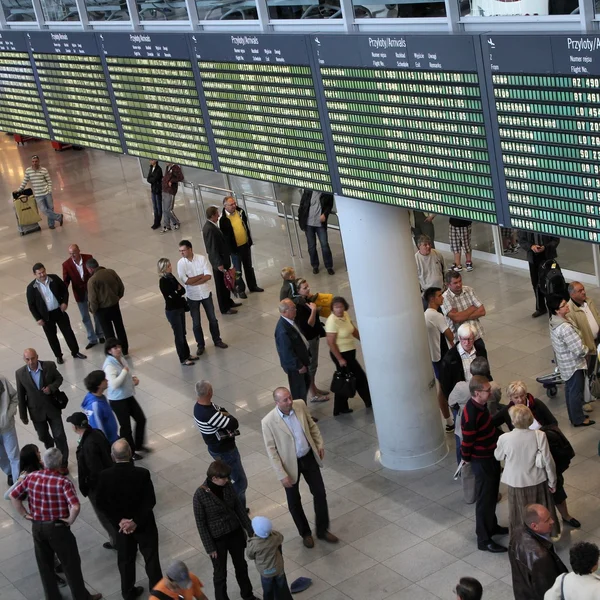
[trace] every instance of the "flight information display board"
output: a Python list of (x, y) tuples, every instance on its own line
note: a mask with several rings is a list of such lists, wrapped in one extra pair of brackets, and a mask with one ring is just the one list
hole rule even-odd
[(194, 44), (212, 128), (220, 170), (226, 173), (327, 192), (332, 192), (332, 184), (320, 119), (306, 38), (292, 35), (208, 34), (198, 36)]
[(95, 36), (81, 32), (60, 33), (56, 32), (31, 32), (28, 36), (52, 128), (53, 140), (120, 153), (123, 151), (111, 99), (109, 95), (106, 79)]
[(493, 142), (486, 132), (487, 108), (482, 100), (474, 38), (466, 36), (336, 35), (312, 35), (311, 40), (320, 70), (343, 195), (490, 223), (498, 223), (494, 191), (495, 173), (492, 168), (489, 150)]
[(28, 47), (24, 33), (4, 31), (0, 31), (0, 130), (49, 140), (50, 135), (31, 61)]
[(600, 36), (516, 36), (488, 35), (482, 37), (485, 59), (494, 97), (492, 114), (497, 113), (498, 143), (501, 149), (506, 194), (513, 227), (594, 242), (600, 242)]
[(175, 34), (137, 33), (133, 34), (109, 33), (99, 34), (100, 45), (105, 57), (128, 154), (211, 170), (214, 168), (207, 137), (187, 41), (185, 36)]

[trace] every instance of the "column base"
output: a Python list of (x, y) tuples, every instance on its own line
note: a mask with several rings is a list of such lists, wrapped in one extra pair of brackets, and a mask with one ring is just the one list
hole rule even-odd
[(423, 454), (417, 455), (405, 455), (391, 451), (379, 451), (379, 461), (384, 467), (392, 470), (407, 471), (416, 470), (435, 465), (440, 462), (448, 455), (449, 450), (445, 439), (439, 446)]

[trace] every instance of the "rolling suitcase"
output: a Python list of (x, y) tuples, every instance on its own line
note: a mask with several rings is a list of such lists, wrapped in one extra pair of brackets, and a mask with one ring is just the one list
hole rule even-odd
[(17, 228), (21, 236), (41, 230), (39, 223), (41, 219), (35, 199), (31, 190), (27, 189), (22, 192), (13, 192), (13, 204), (17, 221)]

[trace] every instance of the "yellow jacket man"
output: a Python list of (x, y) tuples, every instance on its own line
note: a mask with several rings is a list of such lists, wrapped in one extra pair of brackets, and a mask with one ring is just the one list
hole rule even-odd
[(299, 478), (302, 474), (313, 495), (317, 535), (318, 538), (330, 543), (338, 543), (338, 538), (328, 531), (329, 525), (329, 516), (325, 489), (320, 469), (324, 455), (324, 446), (322, 437), (303, 400), (294, 401), (288, 389), (280, 386), (273, 393), (275, 408), (263, 418), (261, 424), (267, 453), (275, 472), (285, 489), (289, 509), (305, 547), (314, 548), (314, 541), (309, 524), (303, 509), (299, 489)]
[(584, 344), (590, 349), (590, 353), (594, 355), (596, 354), (597, 341), (600, 330), (600, 315), (597, 310), (593, 301), (587, 297), (584, 285), (577, 281), (573, 281), (568, 286), (568, 291), (570, 298), (568, 305), (570, 310), (567, 317), (579, 330)]

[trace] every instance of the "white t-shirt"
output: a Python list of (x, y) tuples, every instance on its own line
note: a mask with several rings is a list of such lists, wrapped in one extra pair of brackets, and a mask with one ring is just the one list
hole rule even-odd
[(208, 260), (202, 255), (194, 253), (193, 257), (191, 261), (183, 257), (177, 262), (177, 271), (180, 280), (185, 286), (187, 298), (196, 301), (205, 299), (209, 297), (211, 292), (207, 282), (200, 285), (185, 285), (187, 278), (203, 275), (212, 275), (209, 265)]
[(437, 362), (441, 359), (440, 334), (444, 332), (448, 329), (448, 325), (444, 316), (444, 315), (429, 307), (424, 314), (427, 328), (430, 353), (432, 362)]

